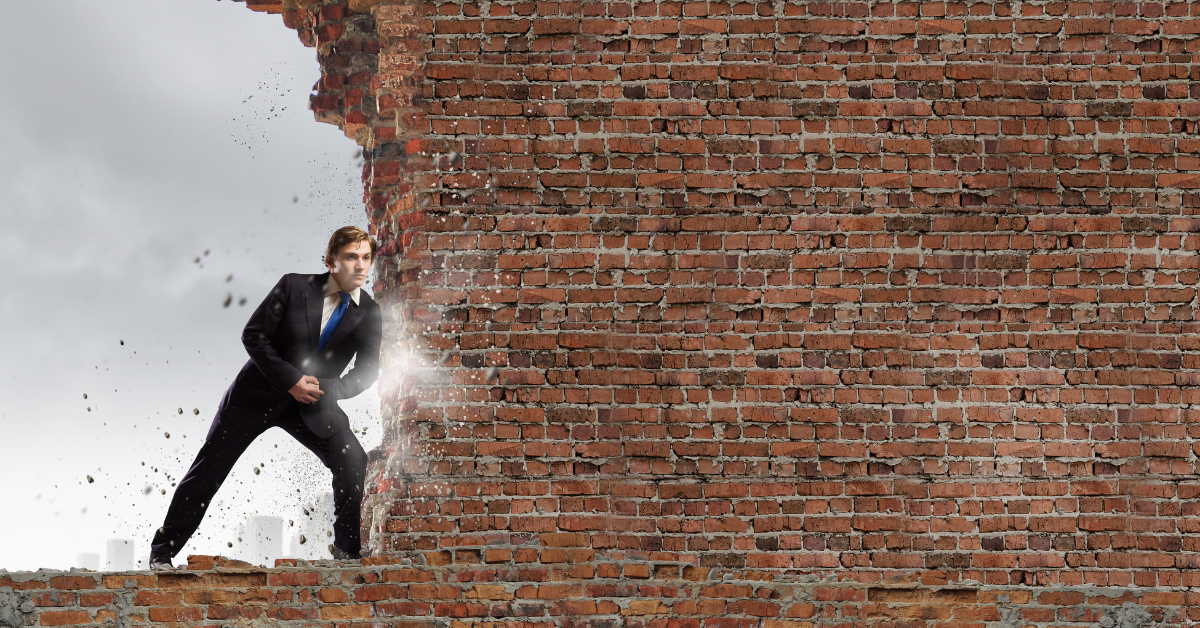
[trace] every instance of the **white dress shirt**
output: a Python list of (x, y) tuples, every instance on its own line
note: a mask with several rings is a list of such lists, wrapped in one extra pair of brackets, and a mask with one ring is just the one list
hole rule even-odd
[[(337, 293), (340, 291), (344, 292), (331, 273), (327, 281), (324, 292), (325, 296), (323, 303), (321, 325), (320, 329), (323, 334), (330, 318), (340, 303), (340, 298)], [(355, 288), (349, 292), (351, 299), (356, 307), (359, 304), (360, 288)]]

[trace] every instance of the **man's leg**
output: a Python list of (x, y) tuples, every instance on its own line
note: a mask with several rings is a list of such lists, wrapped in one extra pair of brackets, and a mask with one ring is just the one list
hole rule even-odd
[(279, 425), (318, 457), (333, 474), (332, 482), (335, 512), (334, 535), (334, 546), (349, 553), (360, 553), (360, 541), (361, 505), (367, 461), (367, 455), (350, 429), (345, 429), (327, 438), (319, 438), (297, 416)]
[(205, 441), (186, 475), (178, 484), (163, 524), (155, 534), (151, 547), (152, 554), (174, 557), (178, 553), (199, 525), (213, 497), (240, 456), (263, 430), (248, 431), (234, 425), (218, 416), (211, 426)]

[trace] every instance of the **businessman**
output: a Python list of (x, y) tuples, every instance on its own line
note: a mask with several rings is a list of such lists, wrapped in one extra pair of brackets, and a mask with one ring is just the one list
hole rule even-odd
[[(241, 337), (249, 358), (223, 396), (205, 440), (185, 477), (179, 482), (164, 521), (152, 540), (150, 566), (154, 569), (171, 569), (171, 561), (198, 527), (215, 494), (241, 454), (268, 428), (281, 427), (316, 455), (332, 473), (335, 512), (334, 541), (328, 548), (335, 559), (360, 559), (360, 511), (367, 456), (349, 426), (348, 417), (335, 402), (357, 396), (377, 379), (382, 322), (381, 309), (361, 287), (373, 261), (377, 243), (363, 230), (350, 226), (338, 229), (329, 240), (325, 260), (328, 272), (319, 275), (285, 274), (249, 318)], [(353, 357), (354, 367), (342, 375)]]

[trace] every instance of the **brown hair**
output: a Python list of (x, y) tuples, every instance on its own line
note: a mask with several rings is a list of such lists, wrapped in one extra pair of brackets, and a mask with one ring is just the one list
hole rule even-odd
[(366, 231), (354, 226), (345, 226), (335, 231), (330, 238), (325, 256), (325, 263), (327, 267), (345, 245), (355, 243), (364, 240), (368, 242), (371, 250), (372, 261), (374, 260), (377, 244), (374, 238), (369, 235)]

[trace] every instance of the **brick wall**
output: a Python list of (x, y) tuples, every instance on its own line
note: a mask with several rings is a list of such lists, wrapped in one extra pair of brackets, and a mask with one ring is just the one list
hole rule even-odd
[(429, 42), (424, 83), (427, 151), (464, 155), (458, 165), (435, 161), (420, 183), (434, 198), (420, 239), (429, 356), (450, 353), (408, 414), (417, 443), (389, 527), (392, 549), (430, 549), (481, 532), (585, 532), (596, 549), (689, 552), (707, 566), (877, 577), (928, 570), (993, 584), (1200, 585), (1200, 490), (1193, 447), (1200, 434), (1196, 308), (1200, 106), (1193, 98), (1200, 5), (1180, 3), (436, 2), (425, 5)]
[(800, 577), (782, 581), (760, 572), (703, 568), (694, 560), (668, 552), (596, 551), (585, 548), (586, 536), (560, 533), (520, 538), (500, 536), (485, 544), (418, 554), (415, 564), (407, 558), (375, 557), (353, 562), (280, 560), (274, 568), (251, 567), (239, 561), (192, 555), (187, 571), (104, 573), (82, 571), (0, 574), (0, 624), (13, 627), (106, 625), (121, 628), (152, 625), (187, 627), (277, 626), (442, 628), (476, 626), (631, 626), (654, 628), (805, 628), (859, 625), (894, 625), (915, 628), (1050, 625), (1069, 627), (1117, 626), (1121, 628), (1194, 625), (1200, 594), (1169, 590), (1066, 587), (999, 587), (970, 583), (953, 584), (936, 577), (903, 576), (872, 584), (839, 577)]
[[(1103, 625), (1188, 624), (1186, 588), (1200, 585), (1200, 512), (1197, 303), (1200, 163), (1194, 80), (1200, 46), (1200, 5), (1184, 3), (534, 2), (517, 1), (250, 0), (251, 8), (278, 12), (317, 52), (323, 75), (311, 104), (318, 119), (338, 125), (365, 150), (364, 203), (382, 245), (375, 290), (388, 312), (381, 392), (385, 439), (373, 459), (363, 523), (374, 557), (359, 570), (299, 567), (343, 583), (347, 601), (394, 561), (417, 561), (437, 585), (414, 598), (455, 600), (407, 616), (567, 624), (774, 627), (856, 623), (1042, 625), (1092, 621)], [(325, 611), (299, 583), (275, 590), (247, 588), (302, 613)], [(553, 551), (529, 544), (567, 534), (573, 547)], [(464, 582), (505, 582), (470, 595)], [(195, 598), (161, 606), (214, 604)], [(364, 601), (363, 620), (381, 612)]]

